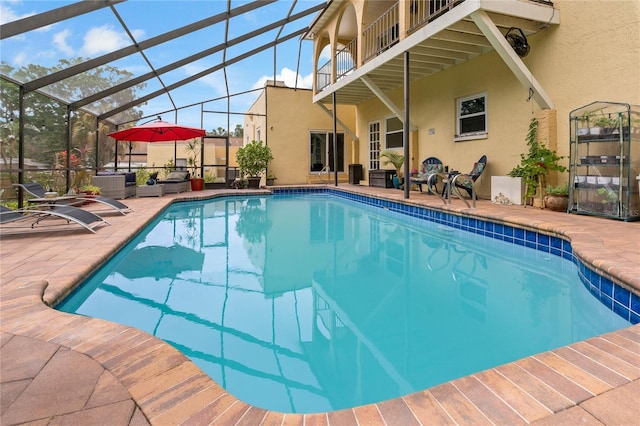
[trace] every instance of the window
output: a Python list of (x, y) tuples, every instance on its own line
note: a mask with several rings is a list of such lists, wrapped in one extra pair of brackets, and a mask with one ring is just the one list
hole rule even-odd
[(472, 138), (479, 136), (486, 136), (487, 132), (486, 93), (457, 99), (457, 115), (456, 138), (460, 140)]
[(376, 121), (369, 124), (369, 170), (375, 170), (380, 169), (380, 162), (379, 158), (380, 150), (380, 122)]
[[(333, 172), (334, 153), (333, 140), (333, 132), (326, 132), (312, 131), (310, 134), (310, 172), (316, 172), (321, 171), (328, 165)], [(345, 168), (344, 135), (343, 133), (337, 133), (337, 172), (344, 172)]]
[(403, 123), (396, 117), (391, 117), (386, 119), (385, 148), (388, 149), (403, 148)]

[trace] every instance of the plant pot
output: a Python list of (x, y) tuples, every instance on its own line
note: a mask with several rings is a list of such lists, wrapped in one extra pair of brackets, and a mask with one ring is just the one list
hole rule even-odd
[(202, 178), (192, 178), (190, 179), (191, 183), (191, 190), (194, 191), (200, 191), (203, 189), (204, 179)]
[(403, 185), (404, 180), (395, 175), (396, 176), (393, 176), (392, 180), (394, 188), (399, 189), (401, 189)]
[[(81, 195), (85, 198), (94, 198), (98, 195), (91, 191), (82, 191), (78, 194)], [(96, 202), (95, 201), (87, 200), (86, 200), (80, 205), (88, 205)]]
[(248, 188), (251, 189), (259, 189), (260, 185), (261, 178), (259, 177), (249, 177), (247, 178), (248, 184)]
[(547, 195), (544, 199), (545, 208), (554, 211), (560, 211), (558, 212), (565, 211), (566, 213), (568, 206), (568, 196), (560, 195)]
[(266, 181), (266, 185), (269, 186), (273, 186), (275, 181), (275, 179), (273, 178), (267, 178)]

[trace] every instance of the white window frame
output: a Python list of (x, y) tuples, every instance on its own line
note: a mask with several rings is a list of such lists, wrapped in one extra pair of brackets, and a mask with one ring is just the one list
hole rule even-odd
[[(385, 117), (384, 122), (384, 144), (385, 150), (402, 150), (404, 147), (404, 142), (403, 138), (404, 134), (404, 124), (397, 116), (393, 115)], [(400, 134), (402, 137), (402, 142), (401, 146), (397, 147), (389, 147), (388, 145), (387, 136), (391, 134)], [(391, 119), (395, 119), (399, 121), (402, 126), (402, 128), (398, 130), (395, 130), (391, 132), (388, 129), (388, 121)]]
[(369, 129), (369, 170), (376, 170), (380, 168), (380, 160), (379, 156), (381, 151), (381, 141), (382, 131), (381, 133), (382, 124), (380, 120), (376, 120), (369, 123), (368, 127)]
[[(461, 141), (481, 139), (486, 139), (488, 136), (488, 99), (486, 91), (463, 97), (461, 97), (456, 99), (456, 134), (454, 140), (457, 141)], [(484, 116), (484, 131), (468, 132), (461, 135), (461, 119), (469, 117), (476, 117), (479, 116)], [(461, 108), (463, 102), (475, 99), (484, 97), (484, 111), (462, 116)]]

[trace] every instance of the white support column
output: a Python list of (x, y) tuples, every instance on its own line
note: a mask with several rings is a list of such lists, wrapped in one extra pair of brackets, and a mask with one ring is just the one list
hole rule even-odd
[[(359, 77), (367, 87), (382, 101), (385, 106), (391, 110), (396, 117), (404, 124), (405, 120), (404, 114), (403, 110), (399, 109), (370, 78), (366, 76)], [(414, 132), (418, 128), (413, 124), (409, 122), (409, 129)]]
[(515, 52), (507, 41), (504, 36), (493, 22), (486, 12), (478, 10), (469, 15), (500, 56), (524, 87), (533, 91), (532, 97), (542, 109), (554, 109), (554, 104), (552, 100), (537, 81), (521, 59)]

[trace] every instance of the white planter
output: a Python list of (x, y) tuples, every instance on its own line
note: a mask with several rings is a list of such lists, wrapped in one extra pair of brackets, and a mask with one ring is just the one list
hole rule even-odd
[(505, 196), (514, 205), (522, 205), (522, 198), (525, 192), (524, 183), (521, 177), (499, 176), (491, 176), (491, 200), (495, 201), (497, 196), (499, 200), (503, 200)]

